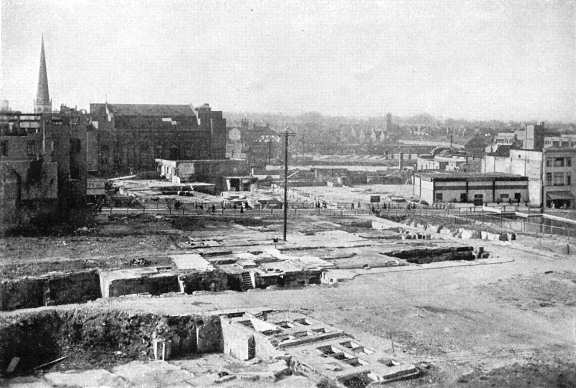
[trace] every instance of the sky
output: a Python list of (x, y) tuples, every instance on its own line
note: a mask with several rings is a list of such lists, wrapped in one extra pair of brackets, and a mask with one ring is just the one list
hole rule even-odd
[(313, 111), (328, 115), (381, 116), (388, 112), (400, 116), (427, 113), (437, 116), (470, 119), (576, 121), (576, 1), (528, 0), (385, 0), (379, 1), (361, 0), (261, 0), (1, 0), (0, 99), (8, 99), (13, 109), (31, 110), (36, 91), (41, 35), (44, 34), (50, 91), (54, 106), (65, 105), (88, 108), (90, 102), (201, 104), (208, 102), (217, 110), (240, 112), (276, 112), (290, 114)]

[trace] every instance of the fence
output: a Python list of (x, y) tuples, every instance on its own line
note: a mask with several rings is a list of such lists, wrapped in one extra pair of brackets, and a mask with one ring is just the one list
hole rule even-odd
[[(284, 212), (283, 208), (255, 208), (257, 209), (228, 208), (205, 206), (201, 208), (184, 205), (177, 209), (165, 207), (151, 207), (133, 208), (103, 207), (99, 210), (101, 214), (116, 215), (158, 215), (219, 217), (282, 217)], [(367, 209), (353, 209), (313, 208), (296, 208), (289, 205), (288, 212), (289, 217), (310, 216), (345, 217), (362, 216), (369, 215), (372, 213)]]
[(576, 225), (572, 226), (554, 225), (555, 221), (540, 217), (540, 209), (522, 209), (523, 213), (529, 216), (525, 218), (513, 215), (514, 207), (507, 206), (502, 208), (503, 213), (495, 213), (480, 207), (454, 208), (418, 208), (414, 209), (394, 208), (379, 209), (376, 213), (379, 217), (395, 219), (409, 218), (442, 225), (449, 227), (458, 227), (473, 226), (480, 228), (487, 226), (500, 232), (510, 232), (543, 235), (553, 235), (576, 239)]

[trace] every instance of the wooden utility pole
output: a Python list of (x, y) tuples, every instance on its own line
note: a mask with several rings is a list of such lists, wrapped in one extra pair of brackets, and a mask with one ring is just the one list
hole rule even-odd
[(288, 200), (287, 196), (288, 190), (288, 140), (289, 136), (293, 136), (296, 134), (289, 132), (287, 128), (282, 134), (284, 137), (284, 195), (284, 199), (283, 208), (284, 212), (283, 225), (283, 238), (285, 242), (287, 239), (287, 227), (288, 205)]

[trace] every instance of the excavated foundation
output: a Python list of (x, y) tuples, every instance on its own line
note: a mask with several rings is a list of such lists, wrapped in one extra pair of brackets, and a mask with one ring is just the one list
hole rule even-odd
[(77, 368), (90, 368), (112, 364), (119, 361), (146, 360), (154, 357), (153, 344), (159, 340), (170, 343), (170, 357), (181, 357), (193, 354), (222, 351), (220, 322), (218, 317), (194, 315), (178, 316), (169, 316), (146, 313), (131, 313), (122, 311), (97, 309), (84, 307), (76, 310), (45, 310), (2, 318), (0, 322), (0, 375), (6, 373), (8, 367), (15, 358), (19, 359), (16, 367), (12, 374), (27, 374), (46, 363), (64, 358), (57, 366), (62, 369)]
[(387, 255), (403, 259), (411, 263), (422, 264), (444, 261), (473, 260), (478, 257), (478, 252), (475, 252), (473, 247), (469, 246), (460, 246), (458, 247), (424, 248), (414, 249), (405, 249), (398, 251), (387, 252)]

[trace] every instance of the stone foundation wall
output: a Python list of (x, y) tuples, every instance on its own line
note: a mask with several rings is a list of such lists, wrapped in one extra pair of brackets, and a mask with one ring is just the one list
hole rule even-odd
[(215, 270), (216, 271), (204, 272), (192, 272), (181, 274), (179, 276), (181, 291), (187, 294), (191, 294), (195, 291), (220, 291), (228, 289), (228, 278), (227, 274), (221, 271)]
[(10, 310), (37, 307), (56, 304), (81, 303), (96, 299), (100, 297), (99, 276), (97, 270), (91, 270), (72, 273), (65, 273), (35, 277), (27, 277), (16, 279), (3, 280), (0, 284), (0, 310)]
[(103, 296), (112, 297), (116, 297), (124, 295), (144, 293), (148, 293), (152, 295), (158, 295), (171, 292), (180, 292), (180, 287), (177, 274), (157, 274), (159, 275), (146, 276), (131, 278), (124, 278), (111, 280), (107, 285), (107, 293), (103, 292)]

